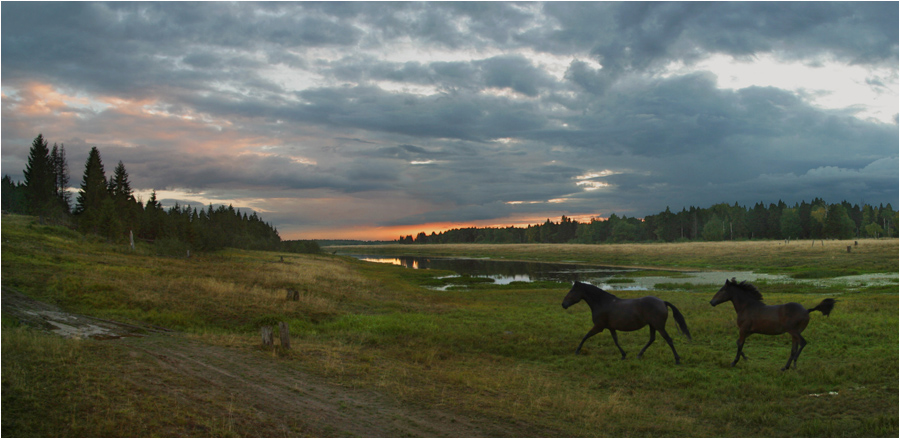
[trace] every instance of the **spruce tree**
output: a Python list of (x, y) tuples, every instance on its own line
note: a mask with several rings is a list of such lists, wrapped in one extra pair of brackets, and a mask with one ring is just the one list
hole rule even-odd
[(135, 200), (129, 179), (128, 174), (122, 161), (119, 161), (110, 180), (110, 192), (115, 206), (115, 210), (122, 224), (124, 230), (129, 231), (133, 231), (138, 228), (142, 207), (140, 203)]
[(76, 213), (78, 217), (79, 226), (82, 230), (99, 233), (101, 215), (104, 201), (110, 198), (104, 169), (99, 151), (96, 147), (92, 147), (87, 160), (80, 190), (76, 200)]
[(71, 209), (70, 203), (71, 199), (71, 195), (68, 191), (69, 179), (69, 175), (65, 149), (64, 145), (58, 145), (54, 144), (50, 154), (50, 162), (55, 178), (55, 191), (60, 204), (67, 214)]
[(56, 178), (51, 166), (49, 149), (47, 142), (40, 133), (33, 141), (24, 173), (27, 210), (30, 214), (42, 216), (46, 215), (51, 211), (56, 195)]

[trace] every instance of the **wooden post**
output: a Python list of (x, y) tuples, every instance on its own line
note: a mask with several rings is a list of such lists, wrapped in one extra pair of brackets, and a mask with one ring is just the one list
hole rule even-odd
[(299, 291), (291, 289), (287, 289), (286, 298), (287, 301), (299, 301)]
[(273, 330), (271, 326), (263, 326), (261, 329), (262, 344), (265, 346), (273, 346)]
[(134, 239), (132, 230), (129, 231), (130, 237), (130, 246), (132, 251), (136, 250), (135, 249)]
[(852, 246), (847, 246), (847, 253), (851, 253)]
[(290, 350), (290, 340), (288, 324), (285, 322), (279, 322), (279, 332), (281, 343), (282, 348), (286, 350)]

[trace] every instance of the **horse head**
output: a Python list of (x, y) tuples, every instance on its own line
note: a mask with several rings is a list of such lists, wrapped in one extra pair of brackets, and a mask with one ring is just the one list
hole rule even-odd
[(577, 303), (583, 299), (583, 293), (582, 288), (583, 284), (581, 282), (575, 281), (572, 287), (565, 297), (562, 303), (562, 307), (565, 309)]
[(731, 280), (726, 279), (725, 285), (716, 293), (710, 302), (710, 305), (714, 307), (722, 303), (732, 300), (732, 288), (739, 284), (735, 281), (737, 279), (732, 278)]

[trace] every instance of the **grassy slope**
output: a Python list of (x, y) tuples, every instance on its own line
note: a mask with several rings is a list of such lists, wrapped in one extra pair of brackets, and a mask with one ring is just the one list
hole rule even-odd
[[(428, 282), (433, 273), (322, 256), (286, 255), (282, 264), (278, 254), (229, 251), (187, 259), (157, 258), (146, 247), (132, 253), (63, 230), (35, 225), (26, 217), (3, 216), (2, 283), (76, 312), (123, 320), (134, 319), (180, 330), (204, 342), (256, 351), (258, 325), (282, 319), (291, 324), (293, 350), (271, 359), (349, 385), (380, 390), (400, 400), (521, 423), (521, 437), (553, 430), (574, 436), (898, 436), (898, 286), (832, 292), (804, 285), (760, 285), (768, 303), (797, 301), (811, 307), (827, 294), (841, 299), (830, 319), (816, 313), (804, 335), (809, 342), (796, 371), (779, 372), (789, 353), (789, 337), (751, 336), (744, 349), (749, 359), (730, 369), (737, 333), (731, 306), (709, 307), (712, 289), (652, 293), (676, 304), (685, 315), (695, 340), (688, 343), (670, 319), (669, 328), (684, 364), (675, 367), (670, 350), (659, 337), (641, 361), (633, 358), (647, 340), (647, 332), (620, 333), (620, 343), (630, 356), (622, 362), (608, 334), (602, 333), (587, 342), (580, 357), (572, 352), (590, 326), (590, 312), (583, 303), (564, 311), (559, 307), (566, 285), (483, 287), (463, 291), (437, 292), (416, 286)], [(150, 398), (130, 398), (132, 375), (163, 373), (138, 366), (108, 342), (62, 340), (22, 330), (3, 318), (3, 436), (50, 436), (165, 435), (267, 436), (253, 413), (233, 412), (225, 400), (204, 401), (203, 414), (197, 403), (179, 397), (200, 384), (192, 382), (171, 383)], [(854, 255), (865, 255), (851, 269), (860, 272), (897, 270), (897, 241), (865, 241)], [(827, 262), (844, 254), (812, 255), (800, 252), (777, 256), (754, 256), (768, 266), (840, 268), (848, 262)], [(572, 260), (597, 251), (543, 247), (527, 249), (519, 259), (545, 251), (547, 260)], [(662, 245), (659, 256), (623, 256), (620, 263), (652, 266), (678, 254)], [(718, 268), (708, 249), (680, 248), (689, 257)], [(300, 302), (284, 301), (284, 287), (301, 290)], [(66, 409), (47, 409), (62, 396)], [(721, 258), (728, 269), (740, 257)], [(202, 430), (196, 430), (197, 418), (206, 420)], [(509, 255), (520, 252), (513, 246), (504, 246)], [(603, 252), (618, 252), (614, 246), (604, 246)]]

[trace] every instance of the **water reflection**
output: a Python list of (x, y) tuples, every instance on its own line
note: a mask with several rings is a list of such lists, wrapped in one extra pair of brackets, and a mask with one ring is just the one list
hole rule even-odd
[(603, 281), (616, 275), (628, 273), (636, 270), (617, 267), (586, 266), (573, 264), (509, 261), (481, 259), (414, 257), (410, 256), (349, 255), (365, 261), (392, 264), (414, 269), (426, 269), (447, 270), (466, 276), (490, 278), (498, 285), (504, 285), (514, 282), (552, 281), (563, 282), (583, 281), (592, 283), (605, 289), (626, 290), (647, 290), (645, 286), (635, 285), (626, 286), (622, 285), (610, 286)]
[(655, 289), (658, 284), (683, 284), (711, 286), (709, 291), (714, 292), (726, 279), (735, 278), (752, 282), (763, 280), (771, 282), (799, 282), (831, 287), (858, 288), (863, 286), (896, 285), (900, 276), (896, 273), (881, 273), (825, 279), (793, 279), (785, 275), (778, 275), (740, 271), (686, 272), (676, 278), (668, 276), (636, 276), (628, 283), (611, 283), (612, 277), (629, 278), (628, 274), (637, 270), (618, 267), (589, 266), (573, 264), (509, 261), (482, 259), (418, 257), (404, 256), (399, 257), (375, 255), (349, 255), (365, 261), (392, 264), (414, 269), (435, 269), (452, 271), (458, 274), (449, 277), (467, 276), (489, 278), (497, 285), (504, 285), (515, 282), (553, 281), (566, 283), (576, 281), (587, 282), (609, 291), (639, 291)]

